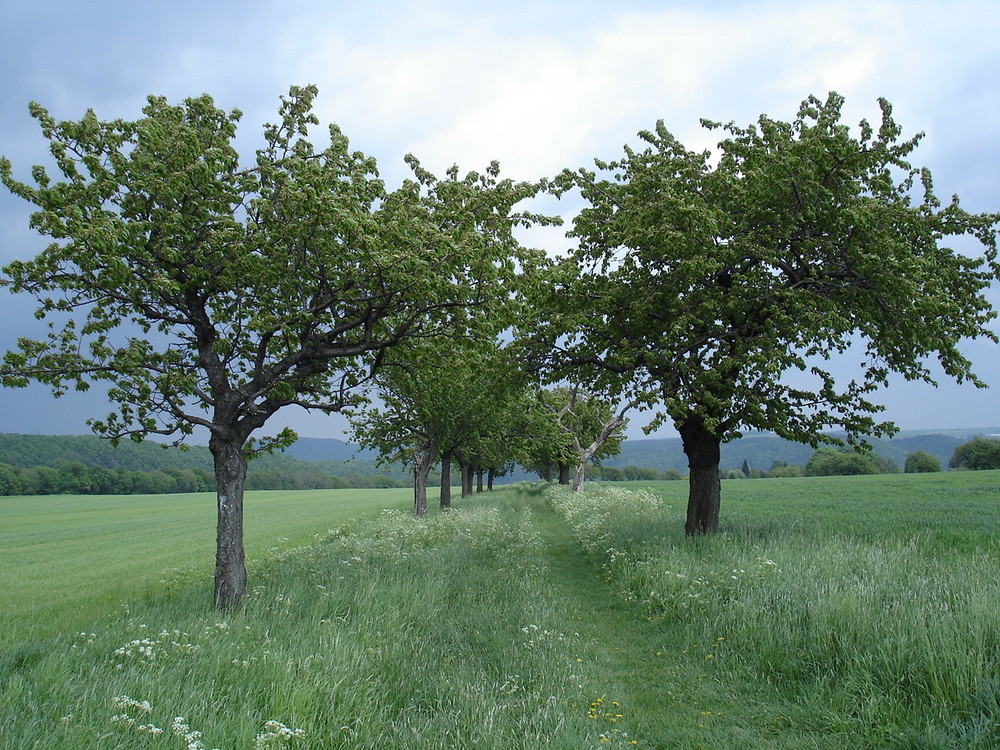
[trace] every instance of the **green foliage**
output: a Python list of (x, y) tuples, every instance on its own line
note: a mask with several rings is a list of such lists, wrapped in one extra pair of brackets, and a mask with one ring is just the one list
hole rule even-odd
[[(0, 496), (76, 494), (102, 495), (163, 494), (215, 491), (215, 478), (212, 471), (212, 457), (207, 448), (199, 446), (174, 447), (148, 442), (126, 441), (115, 446), (94, 436), (57, 436), (0, 434)], [(413, 478), (396, 466), (376, 466), (373, 461), (339, 461), (305, 462), (286, 455), (259, 456), (251, 465), (246, 482), (248, 489), (273, 490), (296, 490), (330, 488), (377, 488), (410, 486)]]
[(920, 450), (909, 453), (906, 457), (904, 468), (904, 473), (925, 473), (941, 471), (941, 464), (938, 459), (925, 451)]
[(624, 442), (623, 430), (628, 421), (624, 416), (624, 411), (616, 413), (612, 402), (577, 386), (571, 387), (540, 388), (528, 407), (526, 428), (529, 435), (521, 459), (522, 465), (544, 477), (550, 476), (560, 467), (575, 467), (582, 479), (585, 464), (592, 459), (596, 461), (618, 455)]
[[(383, 364), (375, 379), (378, 398), (351, 412), (352, 438), (364, 447), (379, 451), (381, 462), (398, 461), (413, 465), (415, 513), (422, 515), (426, 509), (426, 482), (433, 464), (455, 458), (468, 470), (484, 468), (501, 475), (511, 468), (526, 438), (527, 384), (524, 375), (503, 349), (485, 334), (489, 326), (483, 322), (480, 339), (466, 338), (444, 342), (420, 342), (399, 347)], [(451, 500), (444, 494), (441, 502), (447, 505)], [(441, 490), (450, 495), (450, 487)]]
[(33, 379), (49, 384), (56, 393), (103, 379), (120, 410), (92, 426), (107, 436), (189, 433), (198, 424), (254, 450), (287, 443), (292, 434), (249, 444), (250, 435), (279, 409), (292, 404), (336, 412), (367, 377), (380, 352), (411, 336), (431, 337), (468, 327), (462, 311), (506, 291), (515, 261), (524, 257), (511, 228), (535, 218), (511, 212), (515, 203), (535, 193), (535, 186), (498, 179), (498, 166), (462, 177), (454, 169), (441, 181), (408, 156), (413, 178), (394, 191), (386, 190), (372, 158), (353, 150), (337, 126), (329, 126), (329, 146), (319, 150), (305, 137), (318, 121), (312, 110), (316, 88), (293, 86), (279, 108), (279, 124), (264, 126), (264, 144), (251, 165), (242, 165), (233, 145), (241, 113), (220, 111), (207, 95), (172, 105), (160, 97), (150, 97), (140, 120), (103, 122), (91, 111), (79, 122), (56, 122), (42, 106), (31, 105), (64, 181), (54, 181), (42, 166), (31, 171), (36, 187), (15, 180), (9, 160), (0, 161), (0, 176), (8, 189), (38, 207), (31, 226), (57, 240), (32, 260), (10, 263), (4, 285), (38, 298), (38, 317), (52, 319), (47, 338), (23, 342), (5, 357), (4, 384), (18, 387)]
[(880, 467), (877, 457), (869, 453), (860, 453), (850, 449), (825, 446), (816, 450), (806, 463), (805, 468), (806, 476), (826, 476), (867, 475), (883, 473)]
[(802, 466), (796, 465), (787, 465), (780, 461), (776, 461), (768, 473), (769, 477), (777, 478), (800, 477), (804, 476), (805, 472)]
[(279, 123), (264, 125), (263, 142), (251, 164), (242, 164), (234, 145), (241, 112), (219, 110), (208, 94), (172, 106), (162, 97), (149, 97), (140, 120), (101, 122), (91, 110), (78, 122), (58, 122), (42, 106), (31, 104), (62, 180), (53, 180), (44, 166), (31, 169), (34, 187), (15, 178), (9, 159), (0, 159), (0, 180), (12, 192), (35, 206), (31, 227), (55, 241), (32, 259), (8, 264), (1, 284), (37, 299), (37, 317), (50, 323), (43, 339), (23, 339), (2, 358), (1, 384), (19, 388), (34, 380), (50, 386), (56, 395), (103, 380), (117, 410), (90, 426), (112, 440), (163, 433), (182, 441), (198, 427), (208, 430), (220, 494), (215, 599), (221, 609), (237, 603), (247, 587), (242, 544), (242, 497), (247, 458), (287, 447), (297, 436), (287, 427), (270, 437), (257, 434), (278, 410), (291, 406), (335, 413), (358, 401), (357, 392), (379, 367), (387, 350), (408, 340), (464, 335), (476, 327), (468, 310), (510, 295), (518, 264), (532, 260), (514, 237), (514, 227), (541, 219), (513, 211), (516, 204), (535, 195), (538, 186), (499, 179), (499, 165), (461, 176), (455, 166), (440, 180), (408, 155), (412, 178), (390, 192), (379, 177), (375, 159), (353, 149), (337, 125), (328, 128), (328, 146), (318, 149), (307, 138), (319, 119), (312, 111), (317, 88), (292, 86), (279, 106)]
[(955, 448), (954, 454), (948, 465), (953, 468), (979, 470), (1000, 469), (1000, 438), (989, 438), (978, 436)]
[[(944, 205), (934, 193), (931, 173), (908, 162), (922, 136), (904, 138), (887, 101), (880, 100), (881, 123), (862, 121), (855, 131), (842, 122), (843, 97), (833, 92), (823, 101), (809, 96), (789, 123), (762, 116), (752, 125), (702, 123), (723, 136), (715, 151), (689, 151), (659, 121), (654, 130), (640, 133), (643, 148), (626, 147), (623, 157), (559, 175), (551, 184), (557, 194), (578, 190), (585, 202), (569, 233), (579, 243), (569, 257), (553, 263), (537, 293), (544, 318), (524, 325), (530, 351), (557, 376), (569, 377), (658, 410), (652, 425), (671, 419), (686, 443), (699, 488), (692, 482), (691, 534), (716, 526), (718, 491), (708, 479), (718, 467), (718, 445), (749, 429), (772, 431), (785, 438), (815, 445), (830, 426), (844, 431), (849, 442), (893, 432), (895, 426), (875, 419), (881, 408), (871, 397), (895, 371), (908, 379), (933, 382), (927, 359), (934, 358), (949, 377), (983, 386), (960, 349), (965, 338), (999, 339), (988, 325), (996, 316), (985, 293), (999, 276), (996, 231), (1000, 214), (972, 214), (961, 208), (957, 196)], [(852, 349), (862, 351), (854, 378), (839, 380), (825, 362)], [(982, 250), (957, 251), (946, 240), (964, 235), (979, 241)]]

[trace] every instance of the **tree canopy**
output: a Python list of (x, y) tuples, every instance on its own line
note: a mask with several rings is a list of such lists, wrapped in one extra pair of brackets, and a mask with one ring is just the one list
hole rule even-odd
[(976, 470), (983, 470), (1000, 469), (1000, 438), (992, 437), (977, 436), (967, 442), (956, 447), (949, 463), (950, 468)]
[[(687, 534), (716, 530), (719, 504), (719, 445), (749, 429), (772, 431), (785, 438), (815, 444), (829, 440), (824, 431), (832, 427), (846, 431), (850, 442), (893, 431), (893, 425), (875, 419), (881, 408), (872, 397), (894, 371), (909, 379), (934, 381), (928, 358), (934, 358), (948, 377), (982, 386), (960, 348), (963, 339), (998, 336), (987, 327), (995, 315), (983, 292), (998, 278), (996, 215), (967, 213), (955, 197), (943, 204), (934, 193), (931, 174), (907, 161), (922, 137), (903, 138), (888, 102), (880, 99), (881, 121), (876, 127), (863, 120), (855, 131), (841, 121), (843, 98), (832, 93), (825, 101), (808, 97), (790, 123), (763, 116), (747, 127), (703, 121), (703, 126), (724, 136), (715, 150), (696, 152), (685, 148), (662, 124), (640, 134), (646, 148), (628, 148), (617, 161), (596, 161), (596, 169), (567, 170), (551, 183), (558, 194), (578, 189), (585, 202), (570, 231), (578, 246), (551, 269), (551, 289), (539, 289), (540, 306), (550, 312), (530, 331), (554, 374), (573, 372), (573, 377), (658, 407), (657, 421), (671, 420), (681, 434), (691, 471)], [(846, 351), (857, 358), (858, 374), (845, 382), (836, 378), (827, 361)], [(945, 240), (966, 235), (979, 241), (979, 253), (951, 248)]]
[(941, 463), (937, 458), (926, 451), (922, 450), (917, 450), (907, 454), (905, 459), (904, 468), (904, 473), (931, 473), (941, 471)]
[(246, 165), (233, 145), (241, 112), (219, 110), (207, 94), (175, 104), (151, 96), (139, 120), (102, 121), (90, 110), (80, 121), (58, 122), (39, 104), (30, 105), (62, 179), (54, 180), (43, 165), (32, 168), (33, 186), (15, 179), (9, 159), (0, 160), (0, 177), (7, 188), (37, 207), (30, 226), (54, 240), (34, 258), (7, 265), (3, 285), (38, 298), (38, 317), (50, 321), (46, 336), (24, 340), (4, 357), (3, 384), (16, 387), (37, 379), (57, 392), (105, 380), (118, 410), (91, 425), (98, 432), (113, 439), (157, 433), (183, 438), (199, 426), (209, 431), (219, 495), (219, 544), (216, 569), (216, 602), (220, 607), (237, 603), (245, 590), (242, 539), (242, 494), (247, 455), (293, 441), (290, 431), (264, 440), (254, 436), (279, 409), (291, 406), (334, 412), (351, 403), (356, 388), (368, 380), (390, 348), (410, 339), (454, 335), (468, 325), (464, 311), (503, 291), (522, 253), (511, 228), (533, 218), (513, 211), (515, 204), (535, 193), (537, 186), (500, 179), (497, 165), (461, 177), (456, 167), (440, 180), (408, 156), (413, 177), (394, 190), (386, 189), (373, 158), (350, 148), (348, 138), (333, 124), (328, 129), (328, 145), (319, 149), (308, 140), (316, 88), (294, 86), (280, 104), (278, 123), (263, 126), (264, 144)]

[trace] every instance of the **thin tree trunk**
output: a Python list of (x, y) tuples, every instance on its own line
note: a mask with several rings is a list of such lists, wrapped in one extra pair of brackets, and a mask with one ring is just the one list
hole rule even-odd
[(461, 456), (457, 456), (459, 463), (461, 478), (461, 496), (463, 499), (472, 495), (472, 468)]
[(476, 467), (476, 492), (481, 494), (484, 490), (484, 470), (480, 467)]
[(451, 451), (443, 453), (441, 468), (440, 503), (440, 508), (451, 508)]
[(719, 470), (721, 451), (721, 440), (706, 428), (702, 417), (691, 417), (678, 425), (684, 451), (688, 458), (689, 471), (689, 495), (685, 532), (687, 536), (717, 532), (721, 495), (721, 484)]
[(488, 472), (487, 483), (487, 491), (493, 491), (493, 488), (495, 476), (495, 470), (491, 468)]
[(418, 452), (414, 459), (414, 512), (417, 517), (422, 517), (426, 515), (427, 509), (427, 480), (432, 461), (432, 452)]
[(243, 451), (242, 442), (232, 438), (226, 439), (213, 435), (210, 441), (210, 449), (213, 455), (217, 490), (217, 546), (214, 595), (215, 606), (220, 609), (228, 609), (239, 604), (246, 592), (247, 580), (243, 536), (243, 495), (247, 464)]

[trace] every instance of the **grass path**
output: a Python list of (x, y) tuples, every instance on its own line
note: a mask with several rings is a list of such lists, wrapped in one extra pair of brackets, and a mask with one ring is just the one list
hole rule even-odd
[[(682, 624), (649, 619), (638, 605), (622, 597), (574, 539), (558, 514), (540, 496), (527, 499), (537, 531), (542, 537), (553, 590), (551, 600), (565, 603), (564, 621), (565, 632), (579, 633), (582, 651), (577, 658), (587, 665), (589, 674), (603, 674), (602, 694), (594, 696), (591, 712), (620, 747), (633, 742), (644, 748), (733, 748), (765, 745), (769, 748), (832, 748), (840, 746), (795, 718), (800, 707), (790, 706), (767, 685), (754, 685), (753, 694), (746, 694), (747, 685), (731, 686), (709, 657), (713, 648), (726, 644), (690, 644)], [(609, 720), (621, 713), (617, 722)]]
[[(682, 641), (683, 635), (659, 622), (651, 622), (641, 615), (637, 606), (621, 599), (571, 536), (563, 522), (542, 499), (530, 500), (537, 529), (543, 540), (554, 590), (552, 600), (566, 602), (565, 630), (579, 634), (585, 650), (578, 657), (588, 664), (592, 673), (604, 673), (604, 694), (594, 697), (604, 701), (592, 711), (611, 728), (618, 728), (643, 746), (672, 746), (676, 742), (692, 742), (692, 732), (684, 729), (704, 731), (710, 725), (712, 717), (723, 715), (719, 705), (724, 699), (718, 684), (706, 674), (676, 658), (690, 645)], [(616, 722), (610, 721), (618, 712), (623, 716)]]

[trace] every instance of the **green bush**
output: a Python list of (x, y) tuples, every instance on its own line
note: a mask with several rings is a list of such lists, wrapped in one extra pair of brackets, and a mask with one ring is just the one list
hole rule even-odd
[(828, 446), (823, 446), (814, 452), (805, 465), (805, 472), (807, 476), (824, 476), (869, 475), (883, 473), (878, 459), (872, 454), (863, 454), (851, 449)]
[(770, 477), (779, 478), (800, 477), (804, 476), (804, 471), (802, 467), (798, 465), (789, 465), (779, 461), (775, 461), (771, 469), (768, 474)]
[(971, 440), (956, 447), (949, 463), (950, 468), (976, 470), (983, 470), (1000, 469), (1000, 439), (977, 436)]
[(937, 472), (941, 471), (941, 463), (936, 457), (923, 450), (908, 453), (905, 460), (904, 469), (905, 473), (922, 473)]

